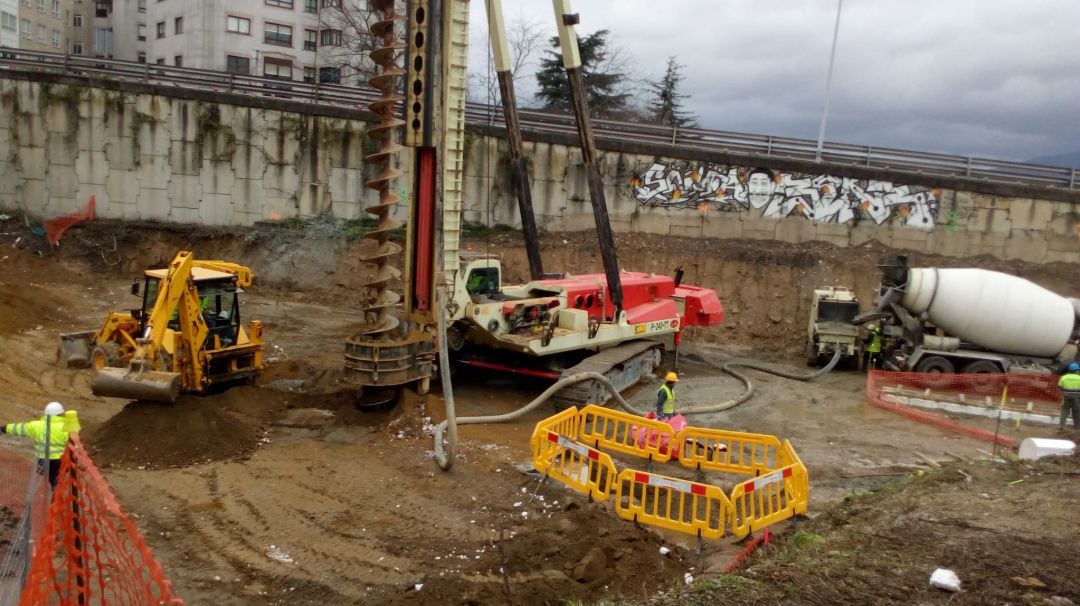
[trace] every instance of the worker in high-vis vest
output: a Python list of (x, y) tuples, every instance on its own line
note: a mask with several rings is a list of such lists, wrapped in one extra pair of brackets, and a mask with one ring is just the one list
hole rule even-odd
[(668, 372), (665, 378), (665, 383), (658, 389), (656, 407), (658, 420), (665, 420), (674, 416), (675, 412), (675, 395), (674, 391), (675, 385), (678, 381), (678, 375), (674, 372)]
[(0, 425), (0, 433), (23, 437), (29, 437), (34, 440), (35, 452), (39, 471), (43, 472), (47, 469), (50, 485), (55, 488), (60, 468), (61, 458), (66, 448), (70, 431), (78, 431), (76, 411), (70, 411), (66, 414), (62, 405), (58, 402), (51, 402), (45, 408), (43, 417), (32, 421)]
[(1059, 386), (1063, 395), (1063, 400), (1059, 422), (1059, 431), (1064, 431), (1071, 411), (1073, 421), (1073, 428), (1078, 430), (1080, 419), (1080, 363), (1074, 362), (1069, 363), (1066, 373), (1059, 379)]
[(878, 367), (882, 347), (882, 335), (880, 327), (875, 324), (868, 325), (868, 333), (865, 340), (866, 364), (866, 369), (873, 369)]

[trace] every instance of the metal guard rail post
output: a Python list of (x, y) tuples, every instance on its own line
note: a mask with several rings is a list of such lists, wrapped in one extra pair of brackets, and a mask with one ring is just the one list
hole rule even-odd
[[(307, 104), (360, 110), (376, 96), (376, 91), (349, 86), (273, 79), (233, 73), (4, 48), (0, 52), (0, 77), (5, 70), (54, 73), (90, 79), (143, 82), (157, 86), (226, 91), (236, 94), (270, 97)], [(1080, 188), (1076, 169), (989, 159), (826, 142), (822, 151), (823, 162), (977, 179), (992, 182), (1072, 189)], [(789, 159), (815, 160), (817, 141), (703, 129), (681, 129), (677, 134), (676, 145), (706, 151), (746, 153)], [(598, 139), (672, 145), (673, 133), (670, 127), (609, 120), (595, 120), (593, 128)], [(576, 126), (571, 115), (522, 108), (519, 113), (522, 127), (530, 131), (576, 135)], [(468, 102), (466, 110), (467, 123), (497, 125), (502, 114), (501, 108)]]

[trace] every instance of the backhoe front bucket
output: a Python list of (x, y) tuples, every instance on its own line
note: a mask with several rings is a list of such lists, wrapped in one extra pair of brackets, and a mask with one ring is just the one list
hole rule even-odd
[(75, 333), (61, 334), (59, 343), (57, 361), (60, 366), (66, 368), (87, 368), (91, 366), (91, 354), (93, 342), (97, 331), (83, 331)]
[(125, 398), (137, 400), (167, 402), (175, 402), (179, 395), (181, 374), (177, 373), (158, 371), (137, 371), (126, 368), (107, 367), (96, 370), (91, 386), (92, 391), (96, 396)]

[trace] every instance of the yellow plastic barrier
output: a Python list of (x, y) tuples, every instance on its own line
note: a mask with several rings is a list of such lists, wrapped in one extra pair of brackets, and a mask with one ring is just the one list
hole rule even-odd
[(710, 539), (717, 539), (724, 536), (726, 523), (731, 514), (731, 502), (719, 487), (625, 468), (618, 476), (615, 504), (615, 511), (620, 518)]
[(780, 441), (775, 436), (693, 427), (685, 427), (675, 438), (681, 446), (679, 461), (684, 467), (709, 471), (755, 475), (766, 473), (784, 464), (779, 462)]
[(547, 431), (542, 441), (535, 441), (536, 431), (534, 435), (533, 465), (538, 471), (565, 484), (597, 501), (604, 501), (609, 497), (618, 472), (610, 455), (584, 445), (551, 431)]
[(739, 538), (754, 531), (794, 516), (806, 513), (808, 506), (808, 477), (805, 467), (794, 453), (789, 442), (785, 441), (782, 450), (788, 450), (782, 456), (794, 457), (792, 463), (768, 474), (763, 475), (735, 486), (731, 494), (732, 514), (731, 525), (733, 534)]
[[(534, 457), (537, 457), (537, 448), (546, 448), (554, 450), (556, 448), (548, 443), (547, 432), (552, 432), (573, 439), (579, 439), (581, 417), (576, 407), (570, 407), (538, 423), (535, 427), (531, 440)], [(546, 456), (550, 457), (554, 453), (550, 453)]]
[(580, 439), (598, 448), (604, 448), (660, 462), (665, 462), (671, 459), (671, 445), (675, 444), (675, 431), (666, 423), (648, 419), (632, 414), (609, 409), (594, 405), (589, 405), (581, 409)]

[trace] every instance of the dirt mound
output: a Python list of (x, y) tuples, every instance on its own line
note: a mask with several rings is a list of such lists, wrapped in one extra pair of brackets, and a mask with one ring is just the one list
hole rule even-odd
[[(986, 461), (950, 464), (926, 474), (916, 474), (871, 493), (854, 496), (827, 511), (799, 532), (752, 557), (749, 568), (739, 575), (726, 575), (701, 587), (665, 597), (659, 604), (693, 603), (756, 602), (795, 604), (908, 604), (948, 602), (962, 604), (1043, 604), (1054, 595), (1080, 601), (1080, 583), (1074, 565), (1080, 558), (1080, 529), (1069, 515), (1080, 496), (1080, 484), (1073, 478), (1080, 473), (1080, 458), (1070, 457), (1031, 463), (992, 464)], [(950, 599), (929, 585), (930, 573), (938, 567), (956, 571), (964, 590)]]
[(217, 398), (184, 397), (174, 404), (167, 404), (137, 401), (129, 403), (118, 413), (100, 425), (84, 432), (84, 436), (96, 463), (100, 466), (143, 467), (150, 468), (175, 467), (241, 457), (255, 449), (264, 435), (264, 426), (259, 420), (224, 409)]

